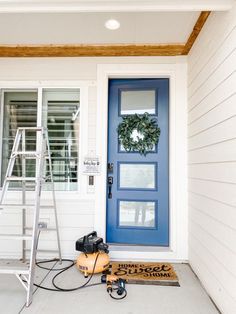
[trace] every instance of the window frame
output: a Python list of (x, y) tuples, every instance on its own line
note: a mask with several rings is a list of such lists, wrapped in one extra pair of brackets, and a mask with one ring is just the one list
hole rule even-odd
[[(87, 188), (88, 183), (87, 176), (83, 175), (81, 171), (82, 162), (83, 158), (87, 155), (88, 151), (88, 104), (89, 100), (88, 93), (89, 86), (93, 86), (96, 84), (92, 81), (77, 81), (69, 82), (71, 81), (53, 82), (44, 81), (38, 82), (27, 81), (21, 82), (23, 81), (1, 82), (0, 80), (0, 121), (1, 125), (0, 130), (0, 170), (1, 172), (2, 160), (2, 143), (4, 111), (4, 92), (22, 92), (33, 91), (37, 92), (37, 126), (41, 126), (42, 120), (43, 98), (43, 91), (46, 90), (72, 90), (76, 89), (80, 91), (80, 101), (81, 107), (80, 111), (79, 142), (80, 143), (78, 153), (79, 158), (78, 163), (78, 180), (77, 189), (73, 191), (68, 191), (64, 190), (60, 191), (55, 191), (59, 196), (68, 195), (73, 198), (73, 194), (77, 200), (79, 196), (79, 198), (86, 199), (91, 199), (91, 193), (88, 193)], [(46, 198), (49, 197), (50, 191), (44, 191)], [(9, 193), (16, 193), (21, 190), (14, 190), (14, 192), (9, 191)], [(0, 186), (0, 191), (2, 188)]]

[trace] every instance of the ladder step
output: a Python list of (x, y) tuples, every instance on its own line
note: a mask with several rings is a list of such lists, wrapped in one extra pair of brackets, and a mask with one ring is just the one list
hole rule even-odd
[[(37, 178), (35, 177), (23, 177), (15, 176), (12, 176), (4, 178), (8, 181), (31, 181), (33, 182), (37, 180)], [(43, 181), (45, 179), (40, 178), (39, 179)]]
[(34, 177), (24, 177), (13, 176), (9, 177), (4, 178), (8, 181), (34, 181), (37, 179)]
[(41, 205), (40, 208), (43, 209), (53, 209), (56, 207), (53, 205)]
[(25, 131), (29, 130), (40, 131), (45, 131), (47, 130), (43, 127), (18, 127), (18, 130), (22, 131), (20, 130), (27, 130)]
[[(57, 231), (57, 229), (55, 228), (47, 228), (49, 227), (45, 228), (40, 228), (39, 226), (39, 230), (42, 231)], [(25, 227), (24, 230), (31, 231), (34, 229), (31, 227)]]
[(30, 155), (34, 156), (36, 155), (40, 155), (44, 156), (45, 157), (49, 157), (48, 153), (46, 152), (42, 155), (41, 152), (33, 151), (14, 151), (13, 154), (16, 155)]
[[(53, 250), (41, 249), (37, 249), (37, 253), (53, 253), (58, 254), (58, 250)], [(23, 249), (25, 252), (31, 252), (31, 250), (29, 249), (25, 249), (27, 248)]]
[(1, 266), (0, 269), (0, 274), (14, 274), (14, 275), (16, 274), (29, 275), (29, 271), (28, 268), (22, 267), (16, 268), (12, 266)]
[(0, 234), (0, 240), (32, 240), (32, 235), (16, 234)]
[(8, 208), (12, 209), (27, 208), (32, 208), (36, 206), (32, 204), (0, 204), (0, 209), (10, 209)]
[[(41, 157), (40, 156), (39, 154), (29, 154), (27, 153), (23, 154), (13, 153), (15, 154), (11, 157), (14, 158), (20, 155), (25, 157), (26, 160), (34, 160)], [(50, 157), (47, 155), (43, 155), (44, 158), (47, 159)]]
[(0, 273), (5, 274), (19, 274), (29, 275), (29, 263), (27, 262), (23, 263), (22, 261), (14, 259), (8, 260), (10, 259), (1, 259), (0, 262)]
[[(0, 204), (0, 210), (5, 209), (3, 208), (10, 209), (8, 208), (13, 209), (17, 209), (30, 208), (34, 208), (35, 206), (35, 204)], [(53, 209), (56, 207), (53, 205), (40, 205), (40, 209)]]
[(16, 151), (12, 153), (15, 155), (28, 155), (26, 156), (30, 155), (34, 156), (38, 154), (38, 155), (40, 154), (35, 151)]

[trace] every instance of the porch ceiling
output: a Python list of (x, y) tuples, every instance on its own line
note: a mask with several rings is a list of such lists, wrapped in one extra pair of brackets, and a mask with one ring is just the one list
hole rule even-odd
[[(2, 14), (0, 20), (0, 44), (5, 45), (17, 45), (68, 44), (152, 44), (185, 43), (195, 24), (200, 12), (147, 12), (143, 13), (129, 12), (108, 12), (104, 13), (73, 13), (69, 14), (63, 13), (51, 14)], [(104, 27), (105, 22), (110, 18), (117, 19), (120, 23), (120, 29), (113, 31), (109, 30)]]
[[(19, 0), (0, 0), (0, 57), (46, 57), (51, 56), (55, 57), (96, 56), (138, 56), (183, 55), (188, 53), (205, 22), (210, 12), (201, 12), (200, 9), (225, 10), (230, 8), (231, 0), (180, 0), (152, 0), (148, 1), (134, 0), (125, 1), (121, 0), (86, 0), (74, 0), (70, 1), (60, 0), (23, 1)], [(113, 31), (106, 29), (104, 25), (109, 18), (117, 19), (120, 23), (120, 29)]]

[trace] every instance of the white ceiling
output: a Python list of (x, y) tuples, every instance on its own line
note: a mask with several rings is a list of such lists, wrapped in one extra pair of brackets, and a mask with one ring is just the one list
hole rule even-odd
[[(152, 43), (156, 44), (175, 43), (185, 43), (187, 40), (195, 24), (200, 12), (146, 12), (142, 13), (138, 12), (120, 12), (112, 13), (106, 12), (104, 13), (72, 13), (68, 14), (64, 13), (40, 13), (28, 14), (24, 13), (4, 14), (0, 14), (0, 44), (3, 45), (19, 44), (23, 45), (36, 44), (117, 44), (132, 43), (139, 44)], [(104, 26), (105, 21), (110, 18), (115, 18), (119, 20), (121, 25), (120, 29), (113, 31), (107, 30)]]
[[(0, 0), (0, 45), (14, 45), (19, 44), (23, 45), (54, 44), (168, 44), (185, 44), (194, 26), (201, 11), (208, 10), (229, 10), (234, 0)], [(110, 18), (118, 19), (121, 25), (120, 29), (113, 31), (107, 30), (104, 26), (105, 21)]]
[(199, 11), (208, 10), (212, 11), (217, 10), (229, 10), (234, 0), (0, 0), (0, 12), (106, 12), (110, 11), (117, 12), (125, 12), (166, 11)]

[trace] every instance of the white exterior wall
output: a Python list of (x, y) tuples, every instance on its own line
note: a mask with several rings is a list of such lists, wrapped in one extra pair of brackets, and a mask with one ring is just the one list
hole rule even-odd
[[(81, 159), (88, 153), (96, 153), (96, 133), (97, 109), (97, 66), (100, 64), (116, 64), (119, 70), (119, 64), (142, 64), (166, 65), (166, 68), (172, 68), (178, 65), (183, 66), (181, 84), (176, 84), (177, 91), (173, 91), (173, 94), (181, 95), (181, 103), (182, 107), (181, 111), (176, 110), (175, 116), (173, 116), (173, 121), (181, 123), (179, 130), (178, 138), (173, 139), (177, 148), (178, 161), (184, 165), (179, 176), (183, 180), (175, 187), (176, 199), (171, 200), (172, 204), (178, 203), (177, 210), (181, 203), (181, 212), (186, 212), (186, 176), (181, 175), (187, 171), (184, 166), (186, 157), (186, 123), (183, 124), (181, 120), (186, 121), (186, 100), (182, 95), (185, 95), (186, 90), (178, 92), (178, 86), (186, 86), (186, 77), (185, 73), (186, 61), (186, 57), (130, 57), (122, 58), (4, 58), (0, 59), (0, 88), (3, 86), (15, 87), (15, 84), (23, 86), (39, 84), (42, 88), (46, 82), (47, 86), (57, 86), (66, 87), (71, 85), (75, 87), (77, 83), (82, 82), (82, 88), (85, 88), (81, 102), (81, 106), (86, 108), (83, 119), (87, 122), (87, 129), (82, 130), (81, 144), (82, 148), (82, 152)], [(74, 250), (75, 240), (94, 229), (94, 222), (95, 210), (99, 212), (100, 208), (95, 208), (95, 191), (88, 191), (87, 180), (83, 175), (79, 192), (59, 192), (56, 194), (59, 214), (59, 223), (61, 236), (62, 252), (64, 257), (75, 257), (78, 253)], [(6, 213), (0, 215), (0, 229), (9, 232), (20, 232), (20, 215), (13, 211), (11, 215)], [(176, 259), (181, 260), (187, 260), (187, 216), (178, 214), (176, 221), (183, 238), (181, 246), (181, 252)], [(19, 257), (21, 252), (17, 243), (11, 246), (9, 241), (0, 240), (0, 256), (7, 257)], [(42, 236), (41, 248), (56, 248), (55, 241), (53, 234), (48, 233)], [(49, 222), (49, 226), (53, 223), (53, 219), (48, 211), (44, 211), (41, 217)], [(139, 256), (151, 259), (151, 255), (144, 252)], [(10, 225), (9, 217), (13, 217), (13, 229)], [(161, 256), (165, 259), (165, 255), (162, 249)], [(185, 141), (180, 137), (184, 134)], [(171, 235), (175, 238), (176, 234)]]
[(226, 13), (212, 13), (189, 55), (188, 85), (189, 121), (188, 135), (189, 163), (189, 256), (190, 264), (221, 311), (226, 314), (236, 313), (236, 4), (233, 9)]

